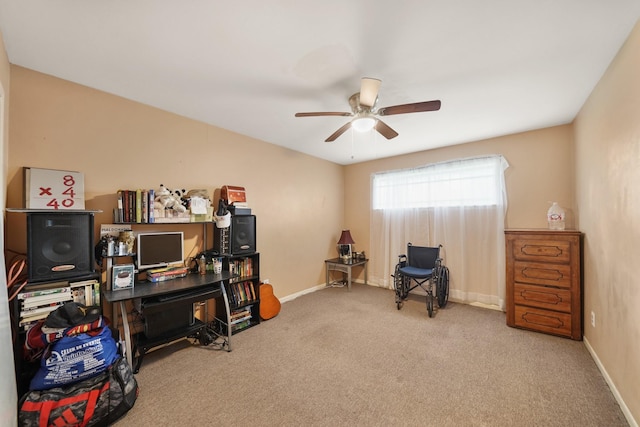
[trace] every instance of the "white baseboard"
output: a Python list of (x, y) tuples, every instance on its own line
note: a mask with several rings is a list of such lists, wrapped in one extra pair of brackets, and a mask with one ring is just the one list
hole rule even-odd
[[(280, 298), (279, 299), (281, 303), (293, 300), (303, 295), (318, 291), (319, 290), (326, 289), (328, 288), (325, 283), (323, 283), (310, 288), (309, 288), (287, 296)], [(364, 284), (364, 281), (357, 280), (353, 280), (352, 283), (359, 283)], [(371, 286), (376, 286), (370, 283), (369, 283), (367, 284)]]
[(280, 298), (280, 302), (282, 303), (293, 300), (303, 295), (307, 294), (326, 288), (326, 284), (321, 284), (323, 285), (317, 285), (313, 287), (303, 290), (287, 296)]
[(608, 374), (591, 345), (586, 337), (583, 337), (583, 341), (585, 346), (589, 352), (612, 392), (624, 415), (630, 426), (631, 427), (638, 427), (638, 423), (634, 418), (617, 389), (614, 383)]

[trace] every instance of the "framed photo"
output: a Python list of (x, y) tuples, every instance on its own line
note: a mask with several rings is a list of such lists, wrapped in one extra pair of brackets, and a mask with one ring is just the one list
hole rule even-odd
[(113, 290), (130, 289), (134, 287), (135, 269), (133, 264), (117, 264), (112, 267), (111, 284), (111, 289)]

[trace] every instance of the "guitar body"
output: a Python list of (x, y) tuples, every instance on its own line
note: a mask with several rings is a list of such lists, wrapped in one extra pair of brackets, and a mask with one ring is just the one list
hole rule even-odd
[(266, 284), (262, 283), (259, 288), (260, 298), (260, 316), (262, 320), (266, 320), (270, 319), (274, 317), (279, 313), (281, 308), (281, 304), (273, 292), (273, 288), (270, 284)]

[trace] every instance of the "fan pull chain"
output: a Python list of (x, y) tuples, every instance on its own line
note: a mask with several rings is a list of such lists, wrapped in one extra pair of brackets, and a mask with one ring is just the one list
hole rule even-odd
[(355, 132), (353, 128), (351, 128), (351, 155), (350, 157), (352, 161), (354, 158), (354, 132)]

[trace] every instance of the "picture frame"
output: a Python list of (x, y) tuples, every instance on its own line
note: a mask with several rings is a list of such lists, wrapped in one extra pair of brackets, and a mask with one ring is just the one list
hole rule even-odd
[(112, 267), (111, 282), (111, 290), (131, 289), (134, 287), (135, 277), (135, 269), (134, 264), (117, 264)]

